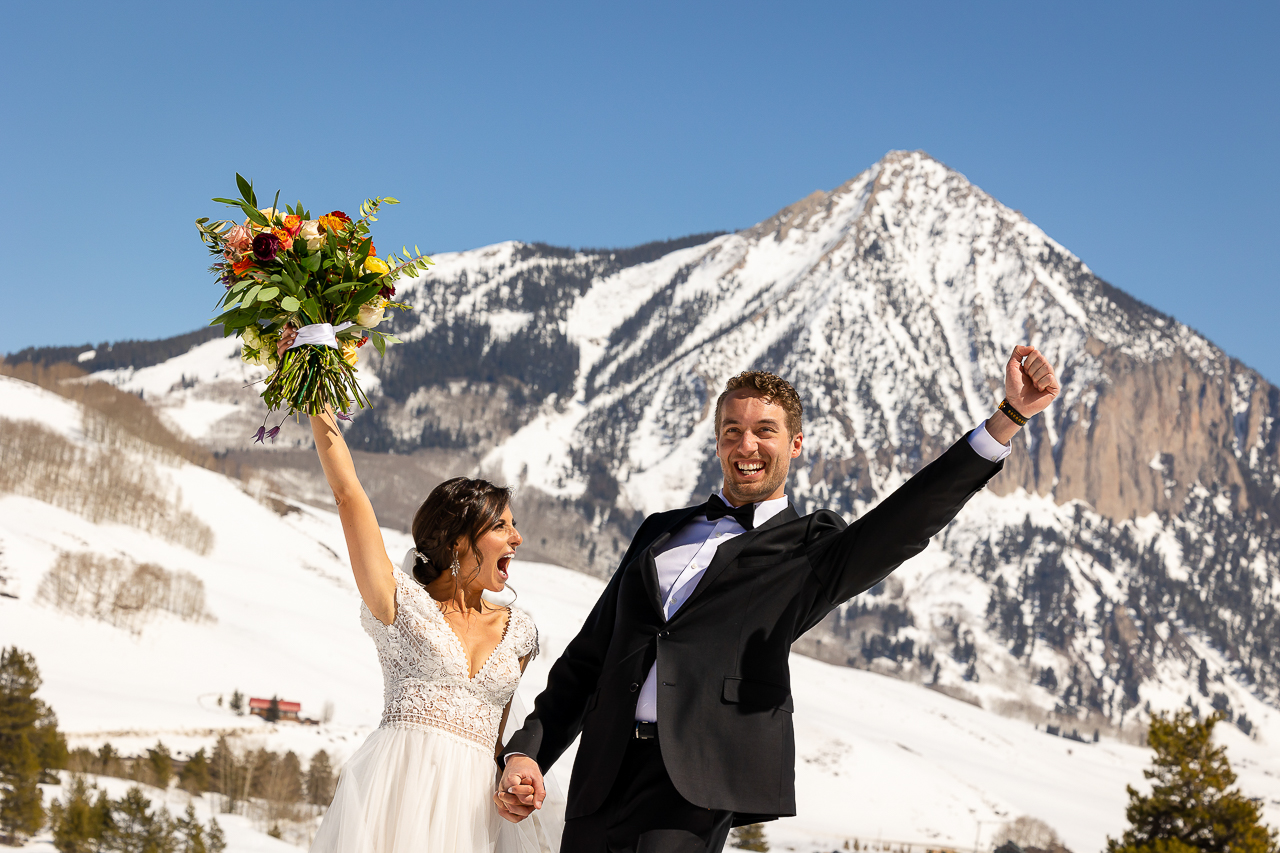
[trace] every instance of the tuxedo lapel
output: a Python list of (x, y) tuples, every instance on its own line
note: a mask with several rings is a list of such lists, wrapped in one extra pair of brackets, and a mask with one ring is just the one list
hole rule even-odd
[(676, 616), (689, 610), (699, 596), (703, 594), (731, 562), (762, 532), (785, 523), (796, 520), (800, 517), (789, 501), (787, 506), (758, 527), (734, 538), (719, 547), (710, 565), (687, 600), (681, 607)]
[(662, 604), (662, 593), (658, 580), (655, 553), (700, 509), (702, 505), (696, 505), (679, 510), (668, 526), (644, 549), (639, 559), (639, 565), (648, 599), (660, 617), (665, 621), (665, 616)]
[(661, 591), (658, 583), (656, 563), (654, 551), (671, 538), (671, 530), (661, 534), (642, 554), (640, 567), (643, 578), (648, 600), (663, 620), (665, 619), (661, 602)]

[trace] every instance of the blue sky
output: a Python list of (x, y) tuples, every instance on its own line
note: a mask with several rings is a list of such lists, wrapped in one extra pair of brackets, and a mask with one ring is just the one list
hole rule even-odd
[(463, 249), (510, 238), (576, 246), (622, 246), (695, 232), (746, 227), (816, 189), (834, 188), (895, 148), (925, 149), (1034, 221), (1114, 284), (1198, 329), (1273, 380), (1280, 380), (1280, 355), (1270, 328), (1280, 316), (1277, 244), (1280, 4), (992, 3), (351, 4), (311, 3), (13, 3), (0, 36), (0, 152), (3, 156), (0, 295), (16, 315), (0, 353), (35, 344), (74, 344), (175, 334), (204, 325), (217, 294), (191, 221), (221, 211), (208, 198), (233, 193), (236, 170), (314, 209), (355, 208), (366, 195), (391, 194), (403, 201), (379, 222), (380, 249), (416, 244), (429, 251)]

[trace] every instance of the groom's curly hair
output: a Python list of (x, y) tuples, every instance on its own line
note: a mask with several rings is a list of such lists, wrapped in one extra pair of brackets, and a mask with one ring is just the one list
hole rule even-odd
[(715, 433), (718, 440), (721, 424), (721, 413), (724, 402), (729, 395), (736, 391), (745, 390), (759, 396), (767, 403), (779, 405), (786, 413), (786, 424), (789, 435), (793, 437), (802, 431), (803, 406), (799, 395), (791, 384), (775, 374), (765, 371), (744, 371), (729, 379), (717, 401), (715, 415)]
[(459, 477), (444, 481), (434, 489), (415, 514), (411, 530), (416, 550), (427, 559), (415, 562), (413, 572), (419, 583), (428, 584), (450, 568), (455, 557), (454, 544), (461, 538), (469, 543), (474, 554), (477, 550), (480, 537), (497, 526), (510, 503), (511, 491), (485, 480)]

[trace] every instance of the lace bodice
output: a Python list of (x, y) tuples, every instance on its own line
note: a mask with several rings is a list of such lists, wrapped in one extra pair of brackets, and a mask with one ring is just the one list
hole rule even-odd
[(511, 607), (503, 638), (472, 679), (469, 675), (469, 665), (463, 645), (433, 598), (410, 575), (395, 567), (396, 611), (394, 623), (385, 626), (362, 603), (361, 624), (375, 642), (384, 677), (384, 709), (381, 726), (385, 728), (423, 728), (447, 733), (490, 751), (496, 747), (502, 712), (517, 687), (520, 676), (520, 657), (538, 652), (538, 634), (532, 619), (522, 611)]

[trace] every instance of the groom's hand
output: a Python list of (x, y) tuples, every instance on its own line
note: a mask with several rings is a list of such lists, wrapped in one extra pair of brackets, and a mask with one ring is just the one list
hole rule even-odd
[(511, 822), (519, 822), (534, 811), (541, 808), (546, 796), (544, 781), (536, 762), (524, 755), (513, 755), (508, 760), (499, 782), (498, 790), (495, 795), (495, 802), (502, 817)]
[[(1005, 397), (1016, 412), (1029, 419), (1047, 408), (1060, 392), (1060, 386), (1051, 366), (1045, 357), (1035, 348), (1028, 346), (1017, 346), (1006, 365), (1005, 382)], [(987, 431), (1000, 443), (1007, 444), (1020, 427), (1002, 412), (998, 411), (987, 422)]]

